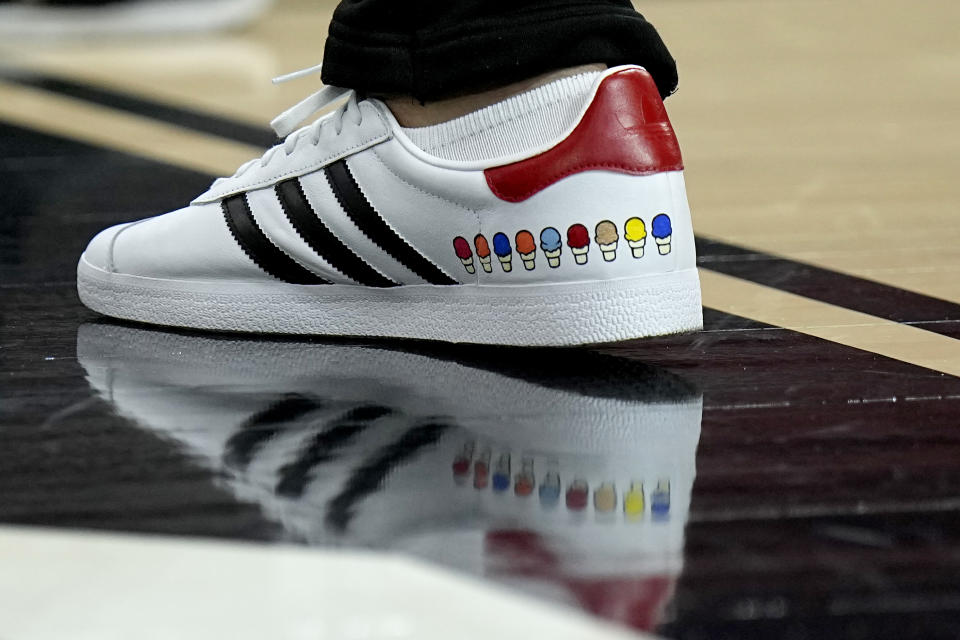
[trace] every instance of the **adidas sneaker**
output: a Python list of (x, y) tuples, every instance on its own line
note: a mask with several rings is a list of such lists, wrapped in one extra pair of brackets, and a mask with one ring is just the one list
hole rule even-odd
[[(678, 143), (653, 80), (641, 67), (627, 66), (560, 80), (453, 121), (425, 129), (404, 129), (382, 101), (360, 98), (352, 91), (328, 86), (276, 118), (273, 126), (285, 141), (214, 184), (185, 208), (165, 215), (106, 229), (90, 242), (77, 267), (80, 299), (93, 310), (115, 317), (172, 326), (248, 332), (399, 337), (511, 345), (569, 345), (606, 342), (689, 331), (703, 326), (693, 237)], [(313, 123), (296, 129), (301, 122), (339, 99), (344, 104)]]

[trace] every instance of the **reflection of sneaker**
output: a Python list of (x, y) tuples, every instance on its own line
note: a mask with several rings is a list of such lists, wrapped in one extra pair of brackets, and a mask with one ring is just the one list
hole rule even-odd
[[(401, 128), (383, 102), (358, 98), (354, 92), (327, 86), (274, 121), (285, 142), (241, 167), (233, 177), (221, 179), (184, 209), (151, 219), (117, 226), (100, 233), (87, 248), (78, 267), (78, 286), (84, 304), (107, 315), (152, 323), (197, 328), (258, 332), (385, 336), (513, 345), (563, 345), (604, 342), (694, 330), (702, 325), (699, 286), (679, 149), (653, 79), (639, 67), (619, 67), (606, 72), (565, 78), (467, 116), (484, 122), (537, 102), (572, 96), (569, 125), (554, 131), (537, 126), (545, 109), (537, 108), (500, 122), (501, 129), (525, 123), (528, 128), (497, 140), (486, 159), (452, 159), (426, 153), (411, 140), (428, 147), (432, 138), (419, 130)], [(662, 260), (585, 260), (592, 239), (586, 231), (606, 219), (620, 229), (630, 217), (668, 211), (673, 221), (673, 252)], [(534, 260), (532, 269), (510, 269), (514, 237), (541, 237), (546, 229), (581, 229), (572, 260)], [(491, 237), (502, 268), (469, 269), (471, 237), (480, 255)], [(338, 110), (294, 132), (299, 123), (336, 99), (347, 98)], [(450, 135), (468, 126), (457, 120), (439, 126)]]
[[(702, 399), (696, 388), (670, 372), (635, 361), (589, 352), (471, 347), (433, 347), (428, 343), (350, 345), (197, 336), (90, 323), (79, 328), (77, 352), (91, 386), (125, 418), (181, 446), (187, 454), (210, 468), (241, 501), (259, 504), (266, 517), (282, 525), (290, 538), (321, 546), (374, 548), (405, 553), (581, 606), (601, 616), (651, 629), (679, 574), (700, 429)], [(657, 496), (667, 485), (670, 503)]]
[(210, 31), (242, 26), (259, 16), (272, 0), (20, 0), (0, 0), (0, 36), (28, 38), (47, 37), (80, 37), (118, 35), (135, 35)]

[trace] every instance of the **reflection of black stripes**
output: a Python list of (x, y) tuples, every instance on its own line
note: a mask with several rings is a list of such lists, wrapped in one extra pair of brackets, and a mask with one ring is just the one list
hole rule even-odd
[(238, 194), (225, 199), (222, 203), (225, 218), (232, 235), (246, 254), (257, 266), (276, 278), (292, 284), (330, 284), (300, 265), (274, 245), (259, 227), (254, 219), (245, 194)]
[(342, 242), (322, 221), (316, 214), (306, 197), (298, 179), (294, 178), (280, 183), (276, 185), (276, 192), (284, 212), (291, 224), (312, 249), (327, 262), (346, 276), (362, 285), (374, 287), (390, 287), (398, 284), (379, 273)]
[(338, 449), (347, 445), (358, 435), (379, 418), (392, 413), (391, 409), (382, 406), (368, 405), (352, 409), (336, 419), (324, 430), (313, 437), (309, 444), (301, 451), (296, 461), (279, 468), (280, 477), (276, 487), (276, 494), (288, 497), (301, 497), (312, 478), (312, 472), (319, 465), (332, 459)]
[(246, 468), (261, 445), (277, 435), (284, 427), (311, 412), (319, 409), (323, 406), (319, 401), (297, 394), (289, 394), (247, 419), (236, 433), (231, 436), (225, 445), (224, 460), (227, 465), (236, 469)]
[(399, 466), (409, 462), (424, 449), (435, 444), (450, 426), (442, 423), (428, 423), (413, 428), (404, 433), (399, 439), (383, 447), (352, 471), (351, 476), (338, 495), (331, 499), (327, 505), (326, 523), (335, 530), (344, 532), (353, 516), (355, 506), (366, 497), (382, 488), (384, 480)]
[(367, 200), (350, 171), (345, 161), (341, 160), (325, 168), (327, 179), (338, 201), (354, 224), (378, 246), (407, 268), (431, 284), (444, 285), (458, 284), (455, 280), (418, 252), (391, 228)]

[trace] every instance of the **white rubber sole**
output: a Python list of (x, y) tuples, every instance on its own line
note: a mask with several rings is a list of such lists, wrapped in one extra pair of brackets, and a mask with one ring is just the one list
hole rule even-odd
[(391, 337), (522, 346), (562, 346), (610, 342), (694, 331), (703, 327), (699, 278), (695, 268), (675, 272), (595, 282), (531, 285), (482, 286), (470, 285), (439, 286), (427, 285), (381, 289), (343, 285), (302, 286), (279, 283), (242, 283), (163, 280), (105, 272), (81, 258), (78, 268), (78, 292), (84, 305), (107, 316), (159, 325), (212, 330), (261, 333)]

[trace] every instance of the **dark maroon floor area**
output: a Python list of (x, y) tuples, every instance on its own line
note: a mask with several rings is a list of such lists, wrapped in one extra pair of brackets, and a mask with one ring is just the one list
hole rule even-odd
[[(584, 397), (631, 397), (639, 391), (661, 399), (696, 388), (703, 396), (703, 414), (681, 571), (664, 610), (656, 612), (657, 632), (674, 638), (923, 638), (960, 636), (960, 379), (800, 334), (707, 310), (705, 330), (698, 334), (554, 355), (520, 356), (517, 351), (356, 340), (357, 348), (373, 346), (461, 362), (480, 370), (558, 390), (577, 384)], [(80, 325), (111, 327), (79, 304), (73, 286), (75, 260), (88, 239), (103, 226), (177, 207), (205, 188), (210, 178), (140, 159), (6, 126), (0, 126), (0, 522), (262, 540), (300, 540), (266, 515), (261, 504), (241, 500), (223, 486), (221, 473), (184, 451), (178, 442), (138, 426), (90, 388), (76, 354)], [(774, 277), (788, 289), (823, 298), (850, 279), (783, 260), (763, 261), (728, 246), (704, 242), (702, 264), (764, 283)], [(900, 305), (899, 322), (937, 322), (938, 330), (951, 336), (960, 320), (953, 305), (927, 300), (917, 302), (913, 316)], [(386, 471), (418, 464), (419, 457), (399, 451), (380, 453)], [(352, 481), (371, 496), (383, 486), (356, 472)], [(864, 304), (879, 305), (886, 292), (864, 284)], [(429, 432), (408, 435), (409, 446), (430, 448)]]

